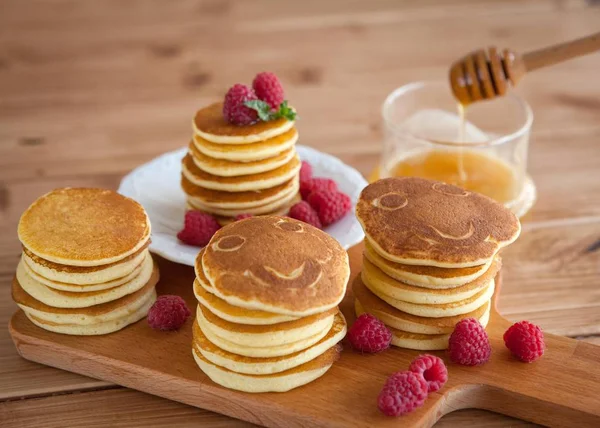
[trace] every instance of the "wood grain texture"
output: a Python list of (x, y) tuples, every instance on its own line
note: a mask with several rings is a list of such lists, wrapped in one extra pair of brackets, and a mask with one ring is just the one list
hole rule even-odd
[[(478, 44), (510, 46), (523, 51), (597, 32), (600, 8), (585, 0), (528, 1), (427, 0), (319, 1), (290, 2), (221, 0), (71, 2), (67, 0), (5, 0), (0, 7), (0, 324), (6, 325), (15, 307), (9, 299), (9, 285), (20, 253), (15, 231), (19, 215), (36, 197), (58, 186), (76, 185), (114, 188), (127, 171), (163, 152), (183, 146), (190, 135), (190, 119), (196, 108), (219, 97), (232, 82), (250, 80), (254, 72), (267, 69), (278, 72), (292, 101), (301, 113), (301, 143), (332, 153), (367, 174), (378, 161), (381, 137), (379, 107), (386, 94), (397, 86), (415, 80), (444, 78), (449, 63)], [(548, 331), (598, 343), (600, 271), (597, 251), (587, 251), (600, 237), (599, 118), (600, 109), (599, 54), (527, 76), (517, 89), (531, 104), (535, 114), (531, 143), (529, 169), (537, 185), (540, 196), (521, 239), (509, 249), (500, 309), (511, 320), (527, 318), (540, 323)], [(6, 330), (0, 330), (0, 400), (106, 387), (106, 383), (31, 363), (18, 357)], [(484, 413), (462, 411), (442, 419), (470, 425), (503, 426), (516, 422)], [(79, 415), (82, 425), (95, 423), (95, 413), (71, 405), (71, 394), (52, 397), (60, 408)], [(178, 424), (177, 413), (161, 409), (155, 417), (167, 414)], [(139, 404), (148, 397), (139, 393)]]
[[(258, 424), (272, 427), (343, 426), (397, 426), (397, 420), (378, 413), (374, 399), (388, 375), (409, 365), (419, 352), (394, 348), (377, 355), (364, 355), (353, 351), (346, 342), (341, 358), (325, 376), (308, 385), (283, 394), (247, 394), (225, 389), (211, 382), (199, 369), (191, 357), (191, 320), (178, 332), (167, 333), (154, 331), (143, 321), (114, 334), (98, 337), (74, 337), (51, 333), (34, 326), (20, 310), (12, 319), (9, 329), (18, 351), (27, 359), (97, 378)], [(479, 367), (467, 367), (449, 364), (449, 380), (443, 390), (430, 395), (422, 408), (401, 418), (406, 426), (430, 427), (443, 415), (463, 408), (481, 408), (542, 424), (565, 427), (600, 425), (600, 409), (597, 404), (600, 393), (600, 347), (588, 343), (549, 334), (545, 335), (546, 351), (543, 358), (533, 364), (524, 364), (515, 360), (504, 346), (501, 336), (510, 324), (494, 308), (487, 329), (494, 352), (489, 362)], [(176, 294), (184, 297), (191, 308), (196, 300), (190, 286), (194, 277), (193, 268), (160, 260), (161, 278), (158, 287), (159, 294)], [(360, 273), (363, 248), (360, 244), (349, 251), (352, 277)], [(352, 293), (350, 289), (340, 307), (350, 324), (354, 318)], [(497, 289), (501, 290), (502, 280), (496, 278)]]

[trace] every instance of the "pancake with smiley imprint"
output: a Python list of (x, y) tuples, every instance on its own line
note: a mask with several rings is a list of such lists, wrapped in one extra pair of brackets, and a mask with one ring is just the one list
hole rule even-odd
[(229, 123), (223, 116), (223, 103), (218, 102), (201, 109), (197, 112), (193, 121), (194, 133), (200, 137), (210, 142), (224, 145), (237, 144), (247, 144), (270, 139), (289, 131), (293, 127), (295, 122), (284, 118), (268, 121), (259, 121), (250, 125), (238, 125)]
[(326, 335), (319, 341), (310, 347), (291, 354), (278, 357), (264, 358), (255, 358), (242, 356), (228, 352), (216, 346), (205, 337), (197, 323), (193, 324), (193, 345), (196, 351), (212, 363), (238, 373), (258, 375), (277, 373), (288, 370), (312, 360), (322, 354), (342, 340), (346, 333), (347, 328), (345, 320), (341, 312), (337, 312), (332, 327)]
[(297, 154), (287, 163), (273, 170), (257, 174), (246, 175), (237, 177), (222, 177), (207, 173), (199, 168), (195, 164), (191, 155), (187, 154), (182, 161), (182, 173), (185, 178), (195, 185), (214, 190), (233, 192), (258, 191), (280, 185), (296, 177), (300, 170), (301, 164)]
[(109, 190), (89, 188), (62, 188), (50, 192), (36, 200), (21, 216), (18, 227), (19, 240), (28, 251), (42, 259), (55, 263), (72, 266), (96, 266), (109, 264), (121, 260), (138, 251), (146, 245), (150, 238), (150, 222), (142, 206), (135, 201)]
[(272, 157), (259, 160), (244, 162), (213, 158), (203, 153), (197, 149), (193, 143), (189, 144), (189, 152), (192, 156), (194, 162), (198, 168), (210, 174), (227, 177), (248, 175), (266, 172), (280, 167), (292, 160), (296, 153), (294, 146)]
[(298, 131), (293, 128), (275, 137), (262, 141), (246, 144), (235, 144), (237, 145), (213, 143), (196, 135), (193, 138), (194, 147), (201, 153), (214, 159), (220, 159), (237, 162), (251, 162), (271, 158), (281, 153), (294, 147), (298, 139)]
[(414, 315), (407, 313), (395, 308), (379, 298), (368, 289), (363, 283), (359, 275), (355, 279), (353, 283), (353, 293), (356, 300), (359, 304), (362, 312), (367, 312), (377, 317), (388, 326), (402, 331), (420, 334), (426, 334), (431, 335), (451, 333), (454, 329), (455, 325), (461, 320), (467, 318), (474, 318), (481, 321), (486, 313), (490, 310), (490, 301), (486, 301), (483, 305), (470, 312), (459, 315), (453, 316), (433, 318)]
[(363, 253), (365, 258), (380, 269), (387, 275), (396, 280), (419, 287), (438, 289), (458, 287), (475, 280), (488, 270), (492, 263), (492, 261), (485, 264), (473, 267), (461, 268), (445, 268), (417, 265), (410, 265), (393, 262), (383, 257), (376, 252), (367, 240), (364, 240), (365, 248)]
[(366, 259), (363, 260), (363, 269), (361, 275), (363, 282), (370, 288), (375, 288), (391, 298), (407, 302), (419, 304), (440, 304), (456, 302), (467, 299), (485, 289), (495, 277), (500, 268), (501, 264), (497, 256), (490, 267), (485, 273), (475, 280), (461, 286), (453, 288), (436, 289), (419, 287), (400, 282), (388, 276), (381, 270)]
[(344, 296), (350, 272), (347, 254), (338, 242), (326, 233), (305, 223), (289, 218), (272, 216), (250, 218), (232, 223), (217, 231), (207, 246), (201, 258), (201, 265), (215, 295), (235, 306), (299, 317), (316, 314), (337, 306)]
[(501, 248), (510, 244), (519, 236), (521, 227), (518, 219), (509, 209), (488, 197), (436, 181), (413, 177), (383, 179), (369, 185), (361, 193), (356, 209), (356, 214), (373, 249), (381, 256), (396, 263), (431, 266), (446, 268), (461, 268), (483, 265), (489, 262)]

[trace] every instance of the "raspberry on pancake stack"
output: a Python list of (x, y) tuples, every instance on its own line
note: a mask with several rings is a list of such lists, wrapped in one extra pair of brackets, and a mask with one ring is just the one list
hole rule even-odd
[(193, 329), (193, 355), (200, 369), (215, 382), (225, 387), (246, 392), (284, 392), (311, 382), (325, 374), (339, 356), (342, 347), (338, 343), (346, 334), (346, 321), (337, 306), (344, 297), (350, 272), (347, 254), (335, 240), (325, 233), (303, 222), (277, 216), (251, 217), (232, 223), (218, 231), (196, 259), (194, 291), (198, 301), (197, 314)]
[[(223, 226), (241, 214), (261, 215), (268, 214), (278, 214), (285, 215), (293, 204), (299, 201), (299, 173), (301, 165), (295, 149), (298, 133), (294, 125), (295, 112), (283, 100), (283, 89), (273, 73), (260, 73), (254, 80), (254, 89), (240, 84), (233, 86), (226, 95), (224, 103), (216, 103), (198, 111), (193, 121), (194, 134), (187, 154), (182, 162), (182, 187), (187, 196), (188, 209), (198, 210), (214, 215)], [(261, 114), (247, 106), (248, 101), (264, 107)]]
[(73, 335), (96, 335), (114, 332), (145, 317), (156, 298), (155, 286), (158, 281), (159, 273), (147, 248), (150, 241), (150, 222), (142, 206), (133, 200), (108, 190), (88, 188), (65, 188), (55, 190), (37, 199), (22, 215), (18, 227), (18, 235), (24, 249), (12, 286), (12, 297), (33, 323), (46, 330)]
[(516, 240), (520, 232), (520, 223), (516, 216), (502, 205), (485, 196), (435, 181), (412, 177), (382, 179), (368, 186), (361, 193), (356, 210), (356, 214), (366, 234), (362, 273), (353, 282), (356, 313), (371, 313), (385, 323), (392, 332), (392, 344), (399, 347), (421, 350), (439, 350), (447, 348), (449, 336), (457, 322), (465, 318), (477, 318), (485, 327), (489, 318), (491, 301), (495, 285), (494, 280), (501, 267), (501, 260), (498, 251)]

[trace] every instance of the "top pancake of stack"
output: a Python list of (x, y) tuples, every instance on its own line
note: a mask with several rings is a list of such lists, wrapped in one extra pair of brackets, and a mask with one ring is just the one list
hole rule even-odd
[(297, 199), (299, 185), (298, 176), (301, 164), (294, 148), (298, 135), (293, 122), (283, 118), (241, 126), (228, 123), (222, 115), (223, 103), (216, 103), (198, 111), (193, 121), (194, 135), (187, 154), (182, 163), (182, 188), (188, 196), (188, 204), (193, 208), (226, 218), (245, 213), (257, 215), (262, 214), (279, 213)]
[[(366, 187), (361, 194), (356, 210), (357, 216), (365, 232), (366, 237), (373, 250), (383, 258), (399, 264), (444, 268), (469, 268), (490, 264), (498, 251), (516, 240), (520, 233), (520, 223), (516, 216), (502, 205), (488, 197), (451, 185), (415, 177), (383, 179)], [(469, 272), (463, 269), (462, 275), (469, 276)]]
[(196, 276), (206, 275), (214, 294), (234, 306), (295, 317), (303, 317), (326, 311), (338, 305), (344, 296), (350, 272), (347, 254), (332, 237), (304, 223), (288, 218), (269, 216), (238, 221), (216, 232), (201, 258), (196, 261)]

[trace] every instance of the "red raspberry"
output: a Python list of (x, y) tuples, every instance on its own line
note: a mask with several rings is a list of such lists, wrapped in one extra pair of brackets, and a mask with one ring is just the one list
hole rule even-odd
[(420, 356), (413, 360), (409, 367), (409, 370), (422, 376), (426, 381), (428, 385), (428, 393), (435, 392), (442, 388), (448, 379), (448, 372), (443, 360), (436, 356), (426, 354)]
[(176, 295), (164, 295), (159, 297), (149, 310), (147, 317), (148, 324), (153, 329), (166, 331), (179, 329), (185, 322), (191, 313), (184, 300), (180, 297)]
[(427, 397), (428, 388), (427, 383), (423, 377), (410, 371), (396, 372), (388, 378), (378, 397), (378, 407), (381, 412), (388, 416), (399, 416), (411, 412), (422, 405)]
[(284, 101), (284, 93), (283, 88), (278, 78), (274, 73), (268, 72), (263, 72), (258, 74), (257, 74), (253, 81), (253, 88), (258, 98), (267, 103), (275, 110), (279, 109), (280, 104)]
[(386, 327), (384, 323), (374, 316), (366, 313), (359, 316), (349, 330), (347, 334), (349, 341), (354, 348), (363, 352), (372, 353), (376, 353), (389, 348), (392, 337), (391, 331)]
[(251, 214), (244, 213), (236, 216), (234, 220), (236, 221), (241, 220), (248, 218), (250, 218), (254, 216)]
[(451, 361), (463, 365), (471, 366), (483, 364), (488, 361), (491, 353), (491, 348), (488, 336), (483, 326), (474, 318), (466, 318), (457, 323), (454, 330), (449, 339), (449, 351)]
[(503, 337), (506, 346), (516, 358), (524, 362), (533, 362), (543, 355), (545, 347), (543, 333), (540, 327), (527, 321), (521, 321), (514, 324), (505, 332)]
[(303, 161), (301, 163), (301, 167), (299, 175), (300, 183), (305, 182), (311, 179), (312, 177), (312, 167), (309, 162)]
[(206, 213), (191, 210), (193, 211), (187, 211), (185, 215), (184, 228), (177, 235), (178, 239), (189, 245), (198, 246), (202, 247), (206, 246), (213, 235), (221, 227), (214, 217)]
[(313, 192), (308, 196), (307, 201), (317, 212), (324, 227), (334, 223), (350, 211), (352, 204), (349, 196), (340, 192), (322, 189), (318, 191)]
[(312, 178), (305, 181), (300, 180), (300, 192), (303, 199), (306, 200), (311, 193), (316, 191), (327, 190), (333, 192), (337, 192), (338, 190), (336, 182), (334, 180), (326, 178)]
[(229, 89), (225, 96), (223, 108), (223, 117), (229, 122), (236, 125), (250, 125), (258, 120), (258, 116), (257, 111), (244, 105), (245, 102), (258, 99), (255, 93), (256, 92), (247, 86), (242, 84), (236, 84)]
[(300, 201), (291, 207), (289, 211), (289, 217), (302, 221), (320, 229), (323, 227), (316, 212), (308, 203), (304, 201)]

